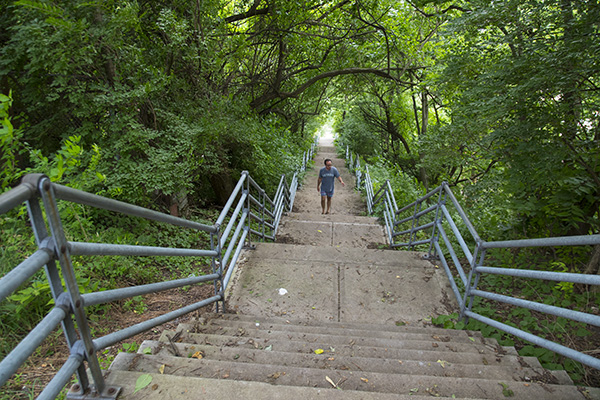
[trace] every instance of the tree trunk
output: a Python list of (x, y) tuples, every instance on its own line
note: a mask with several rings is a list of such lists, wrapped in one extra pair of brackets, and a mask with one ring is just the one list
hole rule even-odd
[[(424, 137), (427, 133), (429, 112), (427, 92), (425, 90), (422, 94), (421, 99), (422, 113), (421, 130), (420, 134)], [(419, 171), (420, 180), (423, 184), (425, 186), (425, 190), (428, 191), (429, 187), (428, 177), (426, 169), (421, 165)], [(422, 151), (419, 151), (419, 156), (421, 163), (425, 155)]]
[(232, 178), (231, 174), (227, 170), (223, 170), (218, 173), (213, 174), (209, 176), (209, 181), (214, 192), (219, 205), (224, 206), (229, 198), (235, 187), (235, 183)]

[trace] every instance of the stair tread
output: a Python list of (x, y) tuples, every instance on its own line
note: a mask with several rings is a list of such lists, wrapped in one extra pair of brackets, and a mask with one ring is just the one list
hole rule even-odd
[(159, 368), (164, 365), (164, 374), (195, 375), (212, 378), (217, 377), (230, 380), (243, 380), (265, 382), (278, 385), (332, 387), (326, 377), (340, 386), (342, 390), (346, 389), (409, 395), (414, 388), (423, 393), (451, 397), (478, 397), (494, 399), (504, 399), (503, 388), (513, 391), (515, 398), (531, 398), (539, 396), (545, 399), (583, 398), (575, 386), (546, 384), (505, 379), (495, 379), (451, 377), (419, 375), (405, 375), (375, 372), (327, 370), (265, 364), (256, 365), (242, 364), (232, 361), (220, 361), (159, 355), (120, 353), (115, 359), (110, 369), (130, 369), (151, 374), (159, 372)]
[(471, 337), (479, 339), (483, 337), (480, 332), (476, 331), (443, 329), (431, 326), (387, 325), (335, 322), (329, 321), (325, 322), (310, 320), (297, 320), (289, 318), (274, 317), (270, 318), (248, 316), (241, 314), (218, 314), (212, 313), (199, 319), (182, 325), (189, 326), (194, 324), (205, 325), (211, 324), (215, 325), (232, 326), (235, 324), (246, 325), (250, 324), (254, 327), (262, 329), (266, 327), (270, 329), (292, 331), (321, 332), (325, 333), (343, 330), (345, 332), (351, 331), (362, 332), (367, 335), (377, 335), (381, 336), (383, 333), (398, 334), (415, 334), (440, 335), (455, 337), (461, 337), (467, 339)]
[(419, 360), (388, 358), (381, 358), (341, 355), (329, 350), (321, 354), (285, 352), (234, 347), (218, 347), (207, 345), (180, 343), (174, 343), (176, 351), (167, 343), (156, 341), (144, 341), (137, 352), (143, 352), (150, 348), (151, 354), (176, 355), (186, 358), (200, 352), (202, 358), (223, 361), (235, 361), (241, 363), (272, 364), (308, 368), (349, 370), (357, 372), (363, 371), (421, 375), (428, 374), (435, 376), (484, 376), (488, 379), (510, 379), (514, 376), (519, 376), (523, 378), (542, 375), (544, 371), (541, 367), (537, 368), (514, 363), (485, 365), (481, 363), (462, 364), (441, 359), (427, 361)]
[[(460, 352), (444, 347), (441, 350), (432, 346), (422, 349), (377, 347), (352, 345), (335, 346), (336, 354), (354, 356), (359, 355), (371, 357), (392, 358), (403, 360), (411, 359), (436, 362), (441, 357), (448, 361), (466, 364), (497, 364), (518, 362), (518, 356), (513, 354), (469, 352)], [(283, 340), (285, 341), (272, 340), (267, 343), (255, 341), (251, 338), (229, 337), (218, 335), (207, 335), (204, 340), (199, 339), (187, 343), (191, 345), (198, 344), (208, 344), (216, 346), (232, 346), (261, 349), (271, 345), (273, 350), (298, 353), (312, 353), (317, 348), (329, 349), (330, 344), (322, 343), (308, 343), (300, 341)], [(164, 331), (159, 340), (163, 342), (168, 342), (167, 335), (172, 338), (175, 331)], [(533, 362), (529, 362), (529, 357), (525, 357), (526, 362), (535, 367), (539, 367), (538, 359), (532, 358)]]
[(316, 246), (304, 243), (296, 243), (292, 245), (285, 243), (273, 243), (261, 242), (256, 244), (256, 249), (243, 253), (250, 258), (276, 260), (324, 262), (345, 262), (351, 264), (388, 266), (399, 270), (409, 268), (423, 268), (432, 264), (423, 259), (424, 252), (402, 251), (402, 252), (386, 249), (375, 249), (345, 245), (339, 242), (335, 247), (327, 246)]
[[(436, 339), (430, 338), (417, 337), (413, 340), (407, 339), (388, 339), (359, 336), (329, 335), (294, 332), (289, 333), (277, 331), (272, 332), (264, 331), (244, 331), (237, 334), (203, 333), (182, 332), (180, 339), (194, 343), (219, 342), (223, 343), (223, 339), (227, 338), (226, 342), (231, 341), (236, 342), (241, 340), (246, 341), (250, 340), (259, 343), (264, 347), (270, 344), (286, 342), (300, 342), (305, 343), (306, 347), (321, 348), (338, 347), (343, 348), (364, 347), (374, 347), (429, 350), (434, 350), (438, 352), (449, 352), (484, 353), (494, 355), (505, 351), (502, 347), (474, 342), (470, 343), (454, 342), (441, 337)], [(164, 330), (163, 335), (169, 332)], [(176, 333), (171, 333), (171, 338)], [(164, 337), (163, 341), (169, 340)]]
[(480, 336), (469, 336), (465, 331), (458, 334), (433, 333), (424, 331), (416, 332), (367, 331), (356, 329), (349, 329), (326, 327), (326, 328), (291, 326), (286, 326), (277, 324), (245, 322), (220, 321), (205, 324), (195, 323), (190, 323), (180, 324), (176, 331), (180, 330), (186, 333), (201, 333), (230, 335), (234, 336), (241, 332), (246, 334), (259, 335), (271, 334), (276, 332), (290, 334), (305, 334), (331, 336), (337, 336), (358, 337), (366, 335), (371, 338), (395, 340), (432, 340), (444, 342), (467, 343), (475, 343), (488, 344), (492, 346), (498, 345), (495, 340), (487, 340)]
[[(217, 399), (262, 399), (277, 400), (306, 399), (349, 400), (427, 400), (431, 399), (431, 395), (401, 395), (386, 393), (368, 392), (315, 387), (288, 386), (284, 387), (262, 382), (238, 381), (227, 379), (219, 379), (153, 374), (151, 384), (147, 387), (134, 394), (136, 381), (142, 373), (138, 372), (116, 370), (111, 372), (107, 378), (107, 384), (122, 387), (121, 396), (129, 400), (163, 400), (167, 398), (179, 398), (186, 397), (192, 399), (208, 398)], [(447, 397), (437, 397), (441, 400), (447, 400)]]

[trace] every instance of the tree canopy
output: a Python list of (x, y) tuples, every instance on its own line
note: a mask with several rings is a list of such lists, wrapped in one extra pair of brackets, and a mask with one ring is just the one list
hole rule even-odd
[(513, 209), (514, 223), (532, 234), (564, 234), (598, 232), (600, 173), (598, 70), (600, 10), (596, 2), (584, 0), (438, 1), (357, 0), (313, 1), (254, 0), (250, 1), (140, 1), (110, 0), (80, 1), (21, 0), (1, 5), (0, 88), (10, 109), (12, 132), (3, 134), (2, 158), (9, 176), (2, 181), (6, 189), (28, 168), (54, 168), (57, 180), (88, 171), (80, 185), (145, 205), (176, 206), (183, 195), (223, 202), (239, 171), (247, 169), (268, 187), (275, 174), (293, 166), (295, 155), (308, 143), (318, 123), (333, 112), (340, 135), (354, 148), (403, 170), (427, 189), (446, 180), (480, 203), (487, 195), (496, 199), (496, 206)]

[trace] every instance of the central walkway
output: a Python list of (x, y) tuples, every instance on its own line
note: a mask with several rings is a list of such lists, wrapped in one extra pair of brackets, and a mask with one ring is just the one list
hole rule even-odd
[[(250, 315), (279, 316), (296, 319), (344, 322), (370, 322), (394, 324), (414, 324), (428, 321), (429, 317), (449, 313), (455, 310), (448, 294), (447, 279), (436, 265), (422, 259), (422, 253), (389, 250), (383, 228), (375, 218), (366, 216), (366, 205), (355, 188), (355, 179), (348, 171), (343, 160), (338, 157), (331, 141), (322, 141), (313, 167), (308, 170), (304, 179), (302, 189), (297, 192), (293, 211), (283, 218), (275, 243), (257, 243), (257, 249), (245, 252), (246, 260), (239, 266), (228, 294), (227, 311)], [(318, 172), (326, 158), (331, 158), (346, 184), (345, 188), (337, 181), (330, 215), (321, 214), (320, 196), (316, 189)]]

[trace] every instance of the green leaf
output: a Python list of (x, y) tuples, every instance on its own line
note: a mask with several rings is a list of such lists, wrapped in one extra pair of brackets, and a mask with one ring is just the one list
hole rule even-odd
[(580, 337), (584, 337), (592, 335), (592, 333), (588, 330), (584, 328), (579, 328), (576, 332), (576, 336)]
[(149, 374), (143, 374), (138, 377), (135, 388), (134, 393), (138, 392), (138, 391), (143, 389), (149, 385), (152, 381), (152, 376)]
[(502, 392), (505, 397), (512, 397), (514, 396), (514, 392), (510, 389), (509, 389), (508, 385), (502, 382), (499, 382), (499, 383), (502, 387)]

